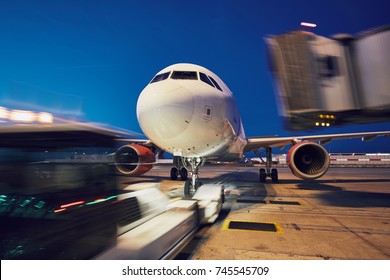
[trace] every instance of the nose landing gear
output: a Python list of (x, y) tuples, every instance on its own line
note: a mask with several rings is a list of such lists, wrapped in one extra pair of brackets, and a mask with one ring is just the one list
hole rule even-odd
[[(188, 158), (180, 157), (175, 155), (173, 162), (175, 166), (171, 169), (170, 176), (172, 180), (177, 180), (179, 175), (182, 181), (186, 181), (184, 188), (184, 193), (185, 197), (190, 198), (194, 195), (196, 191), (202, 184), (202, 182), (198, 181), (199, 168), (203, 166), (205, 162), (205, 158), (200, 157)], [(190, 170), (191, 177), (188, 181), (188, 170)]]
[(186, 169), (189, 164), (191, 168), (191, 179), (186, 181), (184, 188), (184, 193), (185, 197), (190, 198), (194, 195), (196, 191), (202, 184), (202, 182), (198, 181), (199, 168), (204, 165), (205, 161), (205, 158), (197, 157), (195, 158), (187, 158), (184, 162), (187, 164)]

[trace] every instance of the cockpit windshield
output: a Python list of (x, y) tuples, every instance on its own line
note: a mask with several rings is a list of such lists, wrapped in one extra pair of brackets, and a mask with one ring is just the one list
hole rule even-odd
[(173, 79), (188, 80), (197, 80), (198, 78), (197, 72), (193, 71), (173, 71), (171, 78)]
[(172, 74), (169, 72), (162, 73), (155, 76), (150, 83), (154, 83), (162, 81), (168, 79), (170, 76), (170, 79), (179, 80), (199, 80), (207, 84), (212, 87), (216, 88), (220, 91), (223, 91), (219, 84), (217, 82), (214, 78), (205, 74), (201, 72), (199, 72), (199, 79), (198, 76), (198, 72), (196, 71), (173, 71)]
[(150, 83), (153, 83), (158, 82), (164, 80), (168, 78), (170, 74), (170, 72), (164, 72), (166, 73), (159, 74), (154, 77)]
[(207, 75), (201, 72), (199, 73), (200, 77), (200, 80), (208, 84), (213, 87), (215, 86), (213, 84), (207, 76)]
[(215, 80), (216, 79), (213, 79), (210, 75), (209, 77), (215, 86), (218, 90), (223, 91), (221, 87), (219, 85)]

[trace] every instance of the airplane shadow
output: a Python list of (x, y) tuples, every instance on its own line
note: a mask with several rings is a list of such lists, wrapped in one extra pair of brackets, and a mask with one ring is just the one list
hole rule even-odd
[[(226, 198), (227, 202), (236, 200), (245, 204), (262, 202), (267, 198), (272, 200), (277, 194), (278, 185), (280, 184), (287, 188), (312, 191), (318, 191), (314, 193), (310, 193), (310, 197), (320, 199), (324, 205), (331, 206), (356, 208), (360, 207), (364, 208), (375, 207), (390, 207), (390, 193), (384, 192), (370, 192), (369, 190), (372, 184), (381, 183), (390, 183), (390, 179), (382, 179), (378, 178), (366, 179), (320, 179), (308, 181), (297, 179), (280, 179), (278, 183), (272, 183), (269, 181), (265, 183), (259, 183), (258, 172), (244, 171), (231, 174), (228, 183), (222, 183), (228, 191)], [(145, 175), (131, 178), (120, 176), (119, 179), (122, 185), (147, 182), (156, 183), (161, 182), (161, 180), (170, 180), (165, 176), (152, 176)], [(360, 183), (367, 184), (367, 191), (361, 191), (349, 190), (343, 187), (344, 184), (353, 184)], [(199, 178), (204, 184), (210, 184), (222, 181), (226, 178), (227, 174), (221, 174), (216, 177), (210, 178)], [(304, 193), (300, 196), (304, 199)]]
[[(282, 179), (277, 183), (260, 183), (258, 180), (258, 173), (254, 172), (242, 172), (232, 175), (229, 181), (233, 181), (236, 189), (240, 191), (239, 197), (244, 198), (237, 201), (252, 203), (261, 202), (266, 198), (273, 200), (277, 195), (278, 184), (281, 184), (285, 187), (297, 188), (299, 190), (317, 191), (310, 194), (310, 198), (318, 198), (324, 205), (331, 206), (355, 208), (383, 207), (390, 208), (390, 192), (371, 192), (370, 188), (372, 184), (383, 183), (390, 183), (390, 179), (382, 179), (378, 178), (366, 179), (320, 179), (308, 181), (297, 179)], [(367, 184), (366, 191), (353, 190), (342, 187), (345, 183), (346, 187), (347, 185), (358, 183)], [(304, 194), (299, 195), (304, 199)]]
[(377, 207), (390, 208), (390, 193), (361, 192), (357, 191), (347, 191), (343, 190), (339, 192), (329, 192), (320, 194), (318, 198), (325, 202), (330, 206), (346, 207), (355, 208), (362, 208)]
[[(343, 179), (329, 180), (325, 179), (323, 180), (319, 179), (310, 181), (294, 180), (281, 180), (280, 183), (287, 185), (295, 186), (298, 190), (320, 191), (319, 193), (311, 194), (311, 196), (320, 200), (326, 205), (331, 206), (356, 208), (383, 207), (390, 208), (390, 193), (385, 192), (370, 192), (369, 190), (373, 183), (390, 183), (390, 179)], [(366, 191), (349, 190), (343, 187), (343, 184), (350, 185), (348, 184), (360, 183), (367, 184)]]

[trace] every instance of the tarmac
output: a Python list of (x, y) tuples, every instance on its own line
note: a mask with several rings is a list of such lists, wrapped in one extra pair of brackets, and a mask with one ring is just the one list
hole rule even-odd
[[(223, 184), (225, 191), (226, 199), (219, 217), (215, 223), (202, 226), (195, 237), (175, 259), (215, 260), (316, 260), (320, 259), (353, 260), (390, 260), (390, 168), (330, 168), (327, 174), (319, 179), (311, 181), (304, 181), (294, 177), (286, 167), (279, 168), (279, 183), (273, 183), (269, 180), (265, 183), (259, 183), (258, 166), (214, 165), (206, 165), (200, 169), (200, 180), (205, 184)], [(120, 180), (123, 185), (141, 182), (158, 182), (161, 189), (172, 199), (179, 199), (183, 197), (184, 181), (173, 181), (169, 179), (170, 165), (157, 165), (148, 173), (139, 177), (124, 177)]]

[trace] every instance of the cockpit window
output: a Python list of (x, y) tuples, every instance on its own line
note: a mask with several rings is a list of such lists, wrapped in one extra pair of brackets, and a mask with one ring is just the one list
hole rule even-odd
[(209, 77), (215, 86), (218, 90), (223, 91), (221, 87), (219, 85), (215, 80), (216, 79), (213, 79), (210, 75)]
[(156, 75), (150, 83), (153, 83), (161, 81), (167, 79), (169, 76), (170, 72), (165, 72), (167, 73), (164, 73)]
[(215, 86), (213, 84), (207, 76), (206, 74), (200, 72), (199, 74), (200, 76), (200, 80), (208, 84), (213, 87)]
[(188, 80), (197, 80), (198, 78), (197, 76), (197, 72), (193, 71), (173, 71), (171, 78), (173, 79)]

